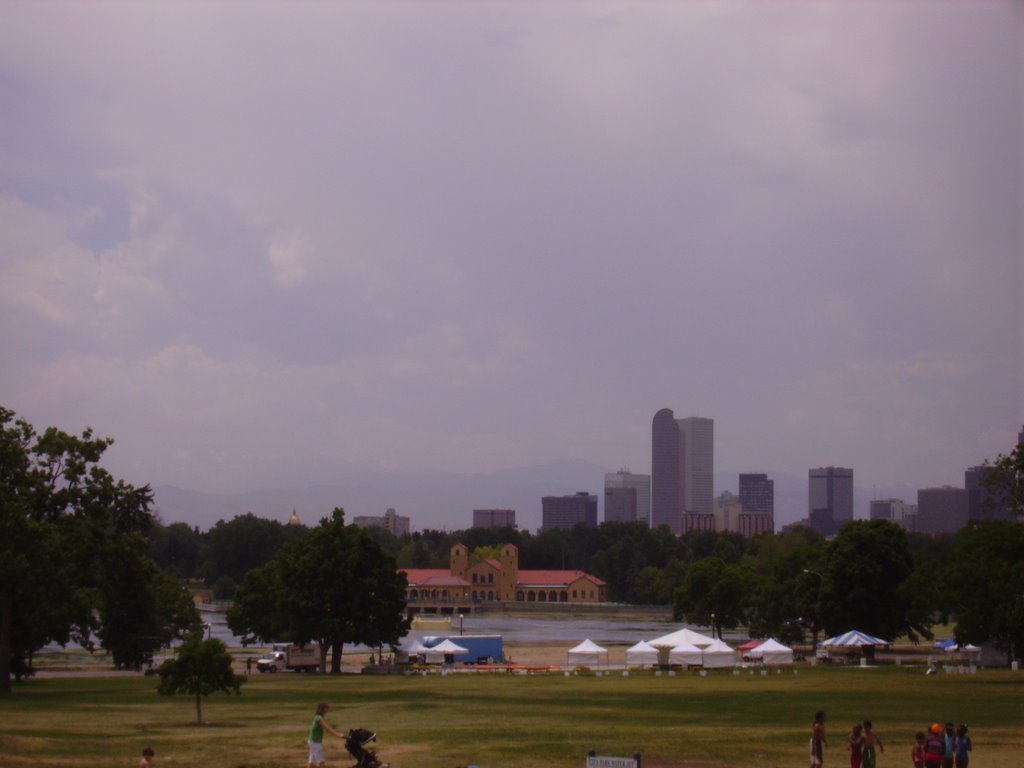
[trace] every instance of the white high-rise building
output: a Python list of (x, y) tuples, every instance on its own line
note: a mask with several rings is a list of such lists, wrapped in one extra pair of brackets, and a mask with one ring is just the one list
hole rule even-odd
[(677, 420), (682, 434), (684, 462), (684, 476), (683, 487), (684, 505), (686, 513), (713, 514), (714, 510), (714, 420), (706, 417), (689, 417)]

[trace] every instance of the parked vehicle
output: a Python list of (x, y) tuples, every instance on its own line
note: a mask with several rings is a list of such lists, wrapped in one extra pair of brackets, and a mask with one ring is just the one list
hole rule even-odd
[(320, 662), (320, 648), (318, 643), (312, 643), (304, 646), (294, 645), (274, 644), (276, 650), (257, 660), (256, 664), (258, 672), (275, 672), (282, 669), (297, 671), (318, 671)]
[(285, 667), (286, 654), (282, 651), (273, 651), (273, 652), (258, 659), (256, 663), (257, 670), (262, 673), (267, 672), (275, 672)]

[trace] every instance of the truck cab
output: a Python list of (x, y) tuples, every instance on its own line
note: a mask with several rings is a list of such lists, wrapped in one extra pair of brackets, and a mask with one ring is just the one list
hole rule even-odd
[(285, 667), (286, 659), (285, 653), (281, 651), (274, 651), (256, 660), (256, 666), (258, 671), (262, 673), (265, 672), (276, 672), (277, 670)]

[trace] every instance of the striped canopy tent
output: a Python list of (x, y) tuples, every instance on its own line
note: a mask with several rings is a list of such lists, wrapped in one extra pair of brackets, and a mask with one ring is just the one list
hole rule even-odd
[(821, 642), (821, 646), (826, 647), (887, 647), (891, 645), (890, 641), (878, 638), (857, 630), (852, 630), (847, 632), (825, 640)]
[(633, 646), (627, 649), (625, 654), (627, 665), (640, 666), (658, 664), (659, 650), (646, 642), (642, 640)]

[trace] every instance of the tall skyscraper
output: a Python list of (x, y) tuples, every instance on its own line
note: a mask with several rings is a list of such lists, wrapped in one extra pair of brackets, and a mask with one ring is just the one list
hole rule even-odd
[(808, 508), (810, 525), (825, 536), (834, 535), (845, 523), (853, 520), (853, 469), (832, 466), (809, 470), (809, 504)]
[[(651, 491), (651, 479), (650, 475), (631, 473), (628, 469), (624, 468), (614, 473), (607, 473), (604, 478), (605, 494), (605, 520), (616, 520), (641, 521), (650, 525)], [(634, 489), (635, 505), (631, 513), (621, 506), (628, 502), (629, 494), (620, 493), (618, 489)], [(609, 494), (611, 490), (612, 509), (609, 508)]]
[(701, 417), (675, 419), (673, 410), (665, 408), (655, 414), (652, 424), (651, 526), (668, 525), (674, 533), (681, 534), (684, 529), (682, 516), (686, 514), (713, 515), (714, 505), (713, 419)]
[(712, 418), (698, 417), (689, 417), (678, 420), (684, 442), (684, 503), (686, 512), (706, 515), (713, 514), (714, 504), (714, 462), (713, 457), (714, 435), (714, 422)]
[(684, 446), (682, 433), (671, 409), (666, 408), (658, 411), (652, 420), (651, 501), (651, 528), (667, 525), (676, 535), (682, 534), (682, 515), (685, 510), (683, 491), (684, 473)]

